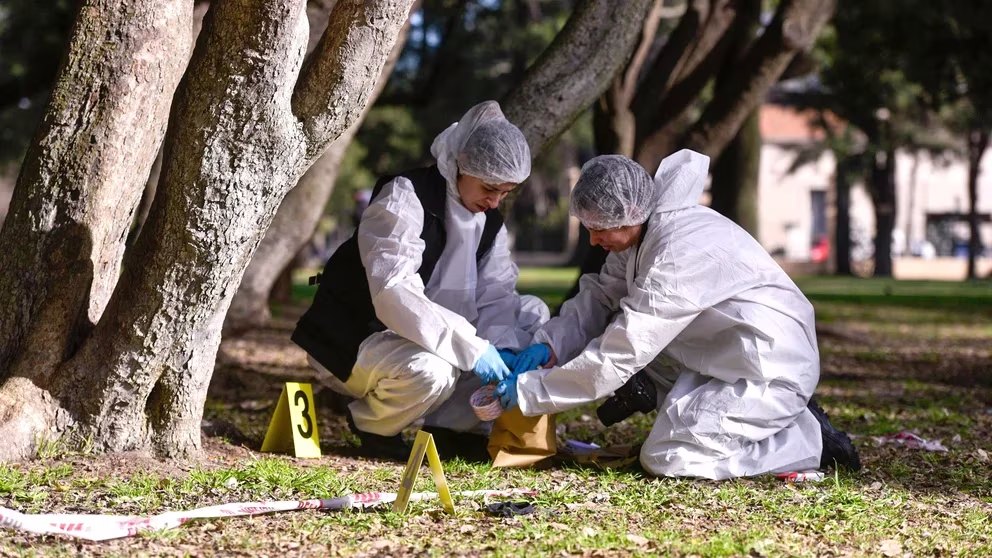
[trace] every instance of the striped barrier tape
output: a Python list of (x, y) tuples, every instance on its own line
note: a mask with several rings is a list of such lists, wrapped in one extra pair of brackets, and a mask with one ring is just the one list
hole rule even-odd
[[(397, 493), (381, 492), (370, 492), (329, 499), (313, 499), (297, 501), (271, 501), (232, 503), (199, 508), (188, 511), (174, 511), (146, 517), (138, 516), (92, 514), (26, 514), (0, 506), (0, 526), (12, 529), (38, 534), (61, 534), (94, 541), (99, 541), (131, 536), (143, 531), (157, 531), (174, 528), (194, 519), (260, 515), (267, 513), (307, 509), (332, 511), (356, 508), (363, 509), (394, 502), (397, 497)], [(506, 490), (481, 490), (457, 492), (453, 494), (461, 497), (508, 498), (519, 496), (534, 496), (536, 492), (530, 489), (510, 489)], [(434, 492), (417, 492), (410, 495), (410, 501), (423, 501), (437, 498), (438, 494)]]

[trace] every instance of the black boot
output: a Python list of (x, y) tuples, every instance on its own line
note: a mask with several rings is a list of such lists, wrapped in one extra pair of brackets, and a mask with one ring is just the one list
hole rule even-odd
[(385, 436), (363, 431), (357, 428), (349, 410), (346, 414), (347, 422), (350, 431), (358, 437), (361, 442), (360, 452), (364, 457), (378, 458), (404, 462), (408, 460), (412, 448), (402, 440), (401, 435)]
[(648, 376), (646, 372), (642, 370), (634, 375), (596, 410), (597, 415), (603, 425), (608, 427), (629, 417), (636, 412), (649, 413), (657, 408), (657, 389), (653, 382)]
[(812, 397), (807, 406), (820, 424), (823, 448), (821, 453), (820, 468), (825, 469), (832, 467), (842, 467), (853, 472), (861, 470), (861, 464), (857, 451), (849, 437), (845, 432), (838, 430), (832, 426), (826, 413)]

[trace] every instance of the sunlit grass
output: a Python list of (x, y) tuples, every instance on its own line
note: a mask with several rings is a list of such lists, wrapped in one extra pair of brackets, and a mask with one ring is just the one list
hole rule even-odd
[[(0, 538), (0, 555), (154, 555), (162, 553), (234, 555), (447, 555), (459, 553), (500, 556), (589, 555), (654, 556), (882, 556), (990, 556), (992, 550), (992, 387), (989, 382), (992, 292), (983, 284), (813, 278), (797, 282), (812, 299), (819, 321), (839, 330), (841, 337), (820, 336), (824, 371), (817, 395), (837, 426), (853, 433), (866, 468), (859, 474), (832, 474), (821, 483), (787, 484), (769, 476), (722, 482), (649, 477), (636, 466), (616, 469), (561, 464), (547, 469), (507, 470), (459, 460), (445, 462), (445, 473), (452, 491), (524, 487), (536, 489), (536, 514), (507, 519), (486, 515), (482, 499), (457, 499), (455, 515), (445, 515), (437, 501), (413, 502), (405, 515), (387, 508), (366, 512), (289, 512), (255, 517), (196, 521), (172, 530), (122, 541), (82, 544), (60, 537), (36, 537), (5, 530)], [(402, 465), (336, 457), (302, 460), (245, 450), (245, 457), (225, 466), (200, 467), (167, 477), (151, 471), (101, 477), (75, 465), (85, 457), (51, 443), (42, 461), (0, 465), (0, 505), (31, 514), (55, 511), (150, 514), (238, 501), (329, 498), (353, 492), (397, 491)], [(639, 414), (607, 429), (600, 424), (592, 404), (558, 415), (559, 437), (607, 445), (641, 443), (656, 414)], [(575, 280), (575, 269), (522, 268), (519, 291), (536, 294), (555, 304)], [(247, 413), (230, 401), (208, 403), (209, 416), (255, 426), (243, 430), (251, 436), (262, 435), (271, 411)], [(925, 452), (877, 442), (876, 438), (907, 429), (946, 445), (948, 452)], [(435, 490), (426, 467), (414, 489)], [(303, 297), (312, 296), (312, 287), (299, 287)]]

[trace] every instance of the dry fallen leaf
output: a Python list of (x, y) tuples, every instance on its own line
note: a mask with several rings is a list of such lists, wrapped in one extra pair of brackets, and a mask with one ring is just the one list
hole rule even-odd
[(650, 543), (649, 539), (642, 536), (636, 534), (628, 533), (626, 536), (627, 540), (639, 546), (648, 546)]
[(888, 539), (881, 541), (879, 550), (883, 555), (892, 557), (902, 555), (902, 545), (900, 541), (892, 539)]

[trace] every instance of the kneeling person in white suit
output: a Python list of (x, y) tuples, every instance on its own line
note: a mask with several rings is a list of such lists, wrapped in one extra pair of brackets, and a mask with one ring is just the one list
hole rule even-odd
[(547, 367), (507, 378), (497, 389), (505, 406), (519, 405), (525, 415), (555, 413), (614, 394), (598, 411), (605, 424), (621, 420), (634, 412), (658, 409), (656, 421), (639, 455), (643, 467), (651, 474), (719, 479), (808, 469), (837, 464), (856, 470), (861, 464), (847, 435), (834, 429), (811, 398), (820, 376), (813, 307), (786, 274), (748, 233), (715, 211), (697, 204), (707, 177), (709, 158), (685, 149), (663, 160), (654, 179), (633, 160), (611, 154), (588, 161), (571, 195), (570, 212), (590, 230), (590, 242), (611, 252), (599, 274), (582, 275), (578, 294), (534, 336)]
[(531, 344), (533, 332), (550, 317), (547, 307), (537, 297), (521, 296), (514, 290), (519, 271), (512, 261), (498, 203), (530, 175), (531, 159), (528, 145), (520, 130), (504, 118), (498, 104), (489, 100), (470, 109), (461, 120), (438, 135), (431, 148), (437, 164), (379, 180), (354, 236), (333, 254), (325, 267), (313, 304), (300, 320), (292, 339), (307, 351), (311, 365), (323, 373), (321, 378), (335, 391), (355, 399), (348, 406), (349, 425), (361, 440), (366, 454), (405, 459), (409, 451), (398, 435), (404, 428), (419, 423), (458, 432), (487, 432), (470, 408), (469, 395), (483, 383), (499, 382), (510, 374), (505, 362), (516, 362), (512, 352)]

